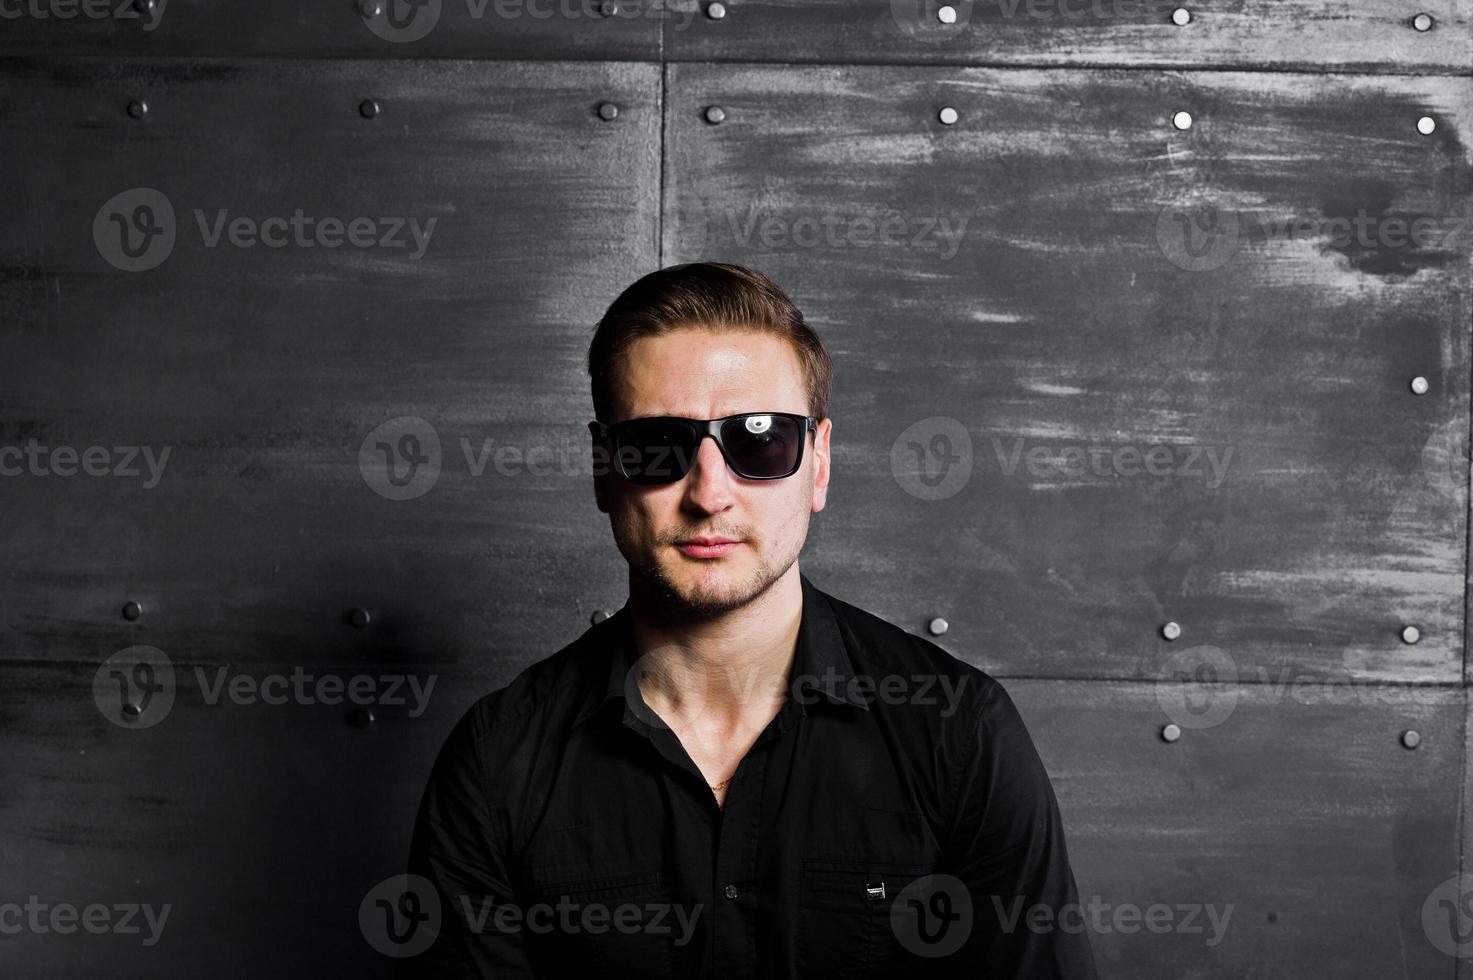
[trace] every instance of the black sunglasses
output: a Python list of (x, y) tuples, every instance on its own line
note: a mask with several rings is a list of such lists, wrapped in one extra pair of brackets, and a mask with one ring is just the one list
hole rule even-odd
[(703, 437), (712, 435), (729, 467), (741, 478), (757, 480), (780, 479), (794, 474), (801, 465), (807, 432), (817, 426), (820, 418), (790, 413), (759, 412), (735, 415), (709, 421), (669, 416), (635, 418), (611, 424), (591, 420), (589, 431), (612, 447), (614, 472), (637, 486), (669, 484), (683, 479), (693, 464)]

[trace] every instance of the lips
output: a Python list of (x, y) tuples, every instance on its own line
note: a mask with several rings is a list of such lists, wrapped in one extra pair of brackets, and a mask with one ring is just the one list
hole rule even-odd
[(732, 552), (741, 543), (732, 539), (721, 536), (697, 536), (677, 543), (676, 547), (687, 557), (700, 559), (721, 558)]

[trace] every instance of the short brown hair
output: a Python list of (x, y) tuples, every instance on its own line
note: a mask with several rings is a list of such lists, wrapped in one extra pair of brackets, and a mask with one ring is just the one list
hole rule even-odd
[(596, 419), (609, 423), (620, 361), (638, 338), (661, 335), (679, 328), (704, 328), (718, 330), (748, 330), (779, 335), (796, 351), (806, 381), (810, 415), (826, 418), (832, 383), (832, 368), (829, 355), (817, 334), (807, 325), (800, 310), (780, 288), (761, 273), (734, 264), (698, 262), (672, 266), (649, 273), (626, 288), (609, 307), (598, 324), (587, 355)]

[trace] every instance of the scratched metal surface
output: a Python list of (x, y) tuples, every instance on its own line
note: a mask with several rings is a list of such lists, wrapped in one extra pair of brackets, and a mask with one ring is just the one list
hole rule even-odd
[[(93, 661), (142, 642), (189, 662), (305, 662), (348, 657), (480, 664), (544, 657), (567, 629), (585, 627), (594, 608), (623, 602), (617, 552), (591, 496), (586, 423), (592, 412), (583, 359), (594, 320), (632, 274), (656, 265), (658, 98), (656, 66), (606, 63), (10, 63), (0, 113), (0, 152), (17, 206), (0, 215), (6, 282), (0, 326), (0, 442), (104, 450), (87, 477), (74, 457), (34, 475), (0, 481), (2, 660)], [(159, 190), (173, 209), (174, 240), (152, 235), (157, 266), (132, 272), (111, 265), (92, 233), (98, 220), (119, 257), (115, 213), (133, 230), (137, 203), (116, 209), (108, 201), (139, 186)], [(143, 93), (152, 107), (145, 120), (130, 119), (115, 96), (119, 89)], [(418, 219), (422, 238), (400, 227), (396, 248), (389, 219)], [(302, 210), (301, 232), (266, 223)], [(381, 114), (368, 120), (357, 109), (367, 96), (380, 100)], [(370, 218), (358, 247), (345, 232), (355, 219)], [(347, 625), (354, 607), (371, 614), (369, 631)], [(596, 112), (605, 97), (622, 108), (611, 122)], [(36, 166), (34, 161), (83, 160), (97, 166)], [(144, 615), (130, 622), (119, 611), (132, 598)], [(406, 416), (412, 429), (378, 428)]]
[[(949, 4), (955, 15), (949, 24), (939, 20), (940, 3), (929, 0), (734, 0), (723, 19), (700, 18), (685, 26), (671, 18), (665, 31), (668, 61), (729, 61), (920, 64), (1129, 66), (1133, 68), (1203, 66), (1273, 68), (1292, 70), (1339, 69), (1377, 73), (1466, 72), (1473, 52), (1469, 0), (1294, 0), (1202, 0), (1186, 4), (1173, 0), (969, 0)], [(1186, 25), (1176, 25), (1171, 16), (1178, 7), (1191, 13)], [(1418, 31), (1415, 20), (1419, 13), (1433, 18), (1426, 31)]]
[[(1469, 80), (1233, 74), (670, 65), (664, 244), (666, 262), (704, 255), (753, 265), (786, 286), (835, 352), (835, 482), (806, 554), (834, 590), (919, 633), (937, 615), (952, 627), (938, 641), (958, 655), (1006, 675), (1161, 678), (1210, 646), (1247, 682), (1297, 675), (1455, 683), (1462, 675), (1469, 350)], [(1178, 109), (1195, 115), (1186, 131), (1169, 121)], [(1403, 624), (1420, 627), (1420, 643), (1402, 643)], [(1415, 128), (1424, 113), (1437, 119), (1430, 137)], [(1168, 621), (1182, 627), (1175, 642), (1159, 632)], [(1429, 380), (1427, 394), (1412, 394), (1413, 376)], [(724, 122), (707, 121), (708, 105), (724, 108)]]
[[(1353, 693), (1320, 685), (1223, 687), (1214, 694), (1209, 723), (1185, 730), (1174, 744), (1158, 737), (1163, 723), (1195, 717), (1170, 695), (1145, 685), (1056, 681), (1005, 681), (1033, 736), (1059, 797), (1082, 903), (1097, 903), (1086, 917), (1101, 976), (1121, 980), (1202, 977), (1449, 977), (1455, 961), (1442, 947), (1458, 935), (1436, 900), (1459, 863), (1460, 772), (1465, 734), (1463, 692), (1453, 689), (1369, 688)], [(1404, 748), (1400, 738), (1410, 729), (1422, 737), (1416, 749)]]
[[(134, 0), (28, 0), (4, 5), (0, 54), (112, 54), (122, 56), (220, 56), (550, 59), (811, 62), (837, 63), (1270, 67), (1294, 70), (1333, 68), (1379, 73), (1466, 72), (1473, 50), (1469, 0), (1396, 0), (1208, 0), (1184, 5), (1192, 17), (1184, 26), (1171, 21), (1178, 0), (1005, 0), (953, 3), (953, 22), (942, 23), (934, 0), (731, 0), (718, 20), (703, 0), (370, 0), (371, 17), (353, 0), (305, 4), (274, 0), (251, 4), (202, 4), (163, 0), (141, 13)], [(1414, 27), (1418, 13), (1432, 17), (1428, 31)]]
[[(661, 53), (662, 15), (668, 13), (676, 25), (690, 20), (655, 7), (625, 3), (604, 17), (596, 0), (572, 3), (561, 0), (338, 0), (302, 3), (295, 0), (265, 0), (255, 3), (196, 3), (189, 0), (159, 0), (145, 13), (131, 0), (13, 0), (0, 11), (0, 55), (107, 55), (119, 57), (337, 57), (414, 60), (444, 57), (656, 61)], [(365, 17), (364, 3), (374, 14)]]
[[(1450, 886), (1445, 878), (1438, 881), (1438, 896), (1429, 903), (1433, 906), (1427, 920), (1438, 929), (1437, 936), (1448, 944), (1442, 949), (1456, 960), (1457, 980), (1470, 980), (1473, 976), (1473, 931), (1469, 930), (1468, 919), (1458, 917), (1458, 903), (1463, 895), (1473, 891), (1473, 877), (1468, 877), (1473, 871), (1473, 823), (1466, 818), (1473, 805), (1473, 780), (1468, 779), (1468, 760), (1473, 758), (1473, 704), (1468, 701), (1465, 686), (1465, 716), (1463, 732), (1463, 753), (1459, 769), (1461, 827), (1462, 831), (1458, 876)], [(1466, 899), (1461, 909), (1467, 913)]]
[[(358, 904), (376, 883), (401, 871), (428, 762), (483, 682), (505, 683), (514, 673), (498, 662), (489, 677), (444, 671), (430, 694), (430, 710), (413, 719), (406, 710), (381, 709), (371, 728), (346, 726), (341, 708), (296, 702), (278, 705), (211, 696), (217, 675), (180, 664), (173, 703), (148, 729), (134, 730), (110, 723), (92, 703), (92, 666), (74, 663), (8, 664), (0, 697), (0, 729), (6, 733), (7, 751), (0, 756), (0, 869), (10, 902), (34, 895), (51, 904), (151, 905), (162, 922), (158, 941), (150, 943), (148, 927), (136, 934), (7, 936), (7, 976), (151, 978), (281, 976), (391, 976), (392, 962), (369, 947), (359, 929)], [(375, 668), (362, 662), (320, 660), (308, 667), (345, 676)], [(253, 674), (291, 673), (298, 664), (256, 664)]]

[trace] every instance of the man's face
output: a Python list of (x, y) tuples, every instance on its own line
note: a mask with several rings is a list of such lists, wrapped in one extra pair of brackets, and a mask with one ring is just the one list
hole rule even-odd
[[(806, 538), (810, 514), (824, 508), (829, 475), (829, 420), (823, 420), (806, 440), (800, 469), (790, 477), (774, 480), (747, 480), (731, 472), (713, 438), (703, 438), (690, 471), (677, 483), (637, 487), (610, 471), (594, 479), (599, 510), (608, 513), (616, 542), (633, 573), (696, 614), (712, 615), (738, 608), (760, 595), (793, 565)], [(706, 420), (749, 412), (809, 413), (806, 387), (797, 355), (783, 338), (750, 331), (713, 331), (689, 327), (636, 341), (625, 356), (611, 422), (637, 417), (669, 415)], [(681, 544), (695, 537), (725, 537), (740, 542), (720, 557), (699, 557), (682, 550)]]

